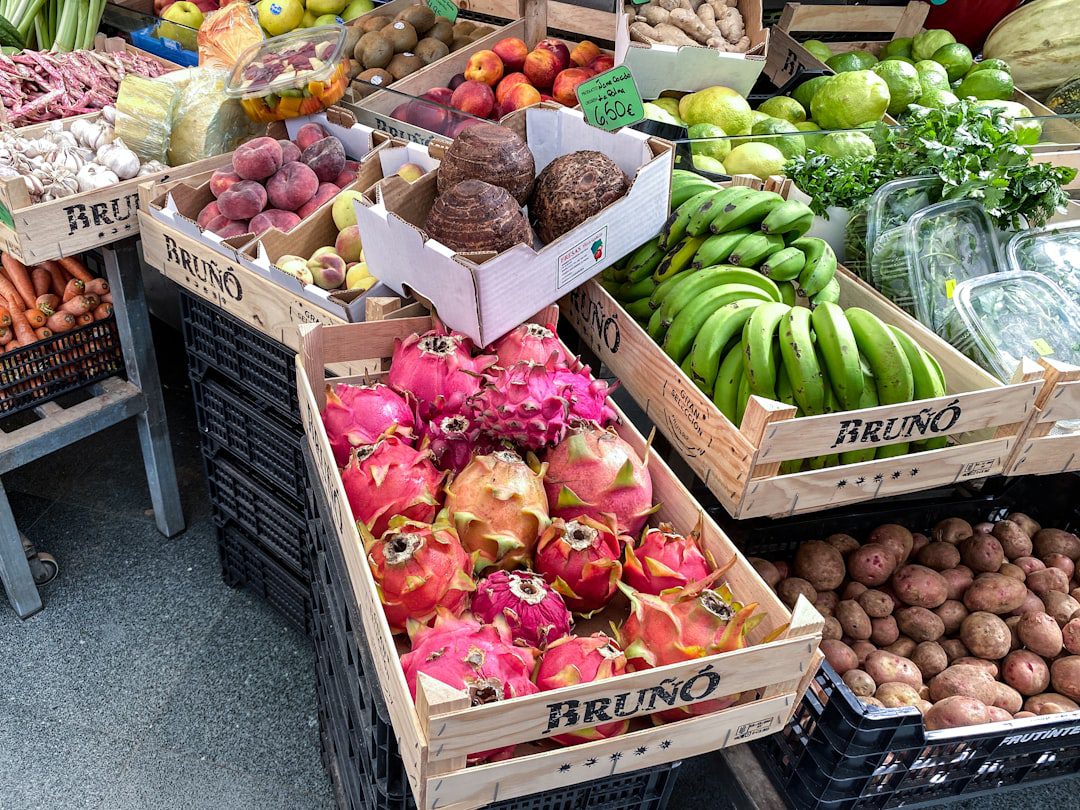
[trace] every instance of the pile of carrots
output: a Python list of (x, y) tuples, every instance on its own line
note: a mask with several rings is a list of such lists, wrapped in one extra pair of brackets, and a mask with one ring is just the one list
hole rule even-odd
[(0, 301), (7, 306), (0, 306), (0, 353), (7, 353), (64, 332), (107, 318), (113, 314), (112, 298), (107, 281), (93, 276), (80, 259), (73, 257), (47, 261), (29, 268), (13, 256), (3, 252), (0, 256)]

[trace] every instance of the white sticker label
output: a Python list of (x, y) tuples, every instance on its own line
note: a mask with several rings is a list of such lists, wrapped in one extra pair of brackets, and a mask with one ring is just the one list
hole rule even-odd
[(599, 230), (559, 256), (558, 288), (562, 289), (571, 285), (576, 285), (586, 278), (586, 274), (592, 269), (605, 257), (607, 248), (607, 225)]

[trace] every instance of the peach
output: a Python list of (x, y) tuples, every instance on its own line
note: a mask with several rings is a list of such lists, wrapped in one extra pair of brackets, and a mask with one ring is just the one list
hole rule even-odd
[(406, 163), (399, 168), (396, 173), (401, 178), (410, 183), (414, 182), (419, 179), (425, 174), (425, 170), (419, 165), (412, 163)]
[(555, 80), (552, 91), (553, 98), (561, 104), (572, 107), (578, 104), (576, 93), (577, 86), (592, 76), (590, 71), (579, 68), (570, 68), (559, 73)]
[(515, 72), (507, 75), (500, 81), (495, 91), (496, 101), (501, 104), (506, 94), (515, 86), (523, 83), (528, 84), (528, 79), (523, 73)]
[(614, 66), (614, 58), (611, 54), (602, 53), (589, 63), (588, 67), (596, 74), (611, 70)]
[(315, 284), (324, 289), (330, 290), (341, 287), (345, 281), (346, 271), (346, 263), (341, 257), (332, 252), (327, 252), (320, 255), (315, 255), (308, 261), (308, 268), (311, 272)]
[(445, 134), (452, 139), (457, 137), (462, 131), (470, 127), (480, 125), (485, 122), (471, 117), (461, 117), (461, 120), (455, 122), (446, 130)]
[(282, 148), (283, 156), (282, 161), (283, 165), (292, 162), (300, 160), (301, 152), (300, 148), (290, 140), (284, 139), (277, 139)]
[(453, 90), (447, 87), (440, 87), (427, 91), (419, 97), (445, 106), (450, 106)]
[(573, 64), (579, 67), (586, 67), (597, 57), (602, 53), (601, 49), (593, 42), (586, 40), (580, 43), (573, 48), (570, 53), (570, 59)]
[(332, 137), (327, 137), (312, 144), (303, 150), (302, 160), (315, 174), (320, 182), (331, 182), (339, 175), (344, 168), (346, 158), (343, 146), (339, 139)]
[(356, 180), (358, 176), (358, 171), (346, 168), (334, 179), (333, 184), (341, 188), (343, 188)]
[[(410, 124), (435, 132), (441, 132), (443, 127), (451, 120), (451, 113), (444, 108), (418, 100), (414, 100), (405, 104), (404, 116), (400, 119)], [(398, 117), (396, 109), (393, 117)]]
[(206, 229), (215, 234), (223, 238), (227, 238), (244, 234), (249, 232), (248, 220), (231, 220), (224, 216), (219, 216), (207, 223)]
[(529, 49), (525, 42), (518, 38), (509, 37), (502, 39), (493, 46), (492, 50), (502, 61), (506, 72), (520, 71), (523, 65)]
[(481, 118), (487, 117), (492, 111), (495, 100), (494, 94), (490, 86), (482, 82), (470, 80), (459, 86), (453, 93), (451, 104), (454, 108)]
[(233, 171), (220, 170), (216, 170), (212, 175), (209, 182), (211, 192), (216, 199), (225, 191), (234, 184), (241, 181), (241, 177)]
[(458, 87), (461, 84), (466, 81), (466, 77), (462, 72), (453, 76), (448, 83), (447, 87), (452, 91)]
[(541, 102), (541, 93), (531, 85), (519, 83), (510, 90), (505, 96), (501, 104), (501, 114), (504, 115), (514, 110), (537, 104)]
[(305, 218), (311, 214), (322, 205), (331, 200), (337, 195), (340, 189), (336, 184), (330, 183), (321, 183), (313, 197), (295, 212), (301, 217)]
[(233, 160), (233, 170), (244, 180), (253, 181), (262, 180), (274, 174), (282, 166), (283, 154), (282, 148), (276, 139), (264, 136), (252, 140), (239, 146), (234, 153)]
[(272, 227), (282, 231), (288, 231), (300, 223), (301, 219), (295, 212), (271, 208), (264, 211), (251, 219), (249, 226), (252, 233), (260, 234)]
[(217, 203), (222, 215), (231, 220), (247, 220), (256, 215), (266, 207), (267, 195), (265, 188), (257, 182), (249, 180), (243, 180), (234, 184), (219, 196)]
[(502, 61), (496, 53), (490, 50), (482, 50), (475, 53), (469, 58), (464, 74), (466, 80), (480, 82), (486, 84), (490, 87), (494, 87), (502, 77), (504, 73), (504, 66)]
[(205, 228), (210, 221), (221, 215), (216, 200), (206, 205), (199, 213), (196, 221), (200, 228)]
[(528, 54), (524, 63), (523, 72), (536, 89), (546, 89), (551, 88), (556, 77), (562, 69), (559, 63), (558, 58), (552, 51), (538, 48)]
[(315, 123), (309, 123), (303, 125), (297, 133), (295, 140), (297, 147), (302, 151), (318, 141), (328, 137), (329, 134), (326, 129), (319, 124)]
[(313, 284), (314, 282), (312, 275), (307, 265), (308, 260), (299, 256), (286, 254), (282, 256), (275, 262), (275, 266), (284, 273), (292, 276), (304, 284)]
[(355, 262), (360, 260), (362, 249), (360, 233), (358, 225), (351, 225), (339, 232), (335, 244), (335, 250), (342, 259), (347, 262)]
[(569, 48), (566, 44), (556, 39), (544, 39), (537, 43), (534, 50), (546, 50), (554, 54), (558, 60), (559, 70), (563, 70), (567, 68), (571, 65), (571, 57)]
[(266, 186), (268, 202), (272, 208), (290, 211), (295, 211), (314, 196), (319, 186), (319, 179), (313, 170), (303, 163), (294, 161), (283, 165), (280, 170), (269, 179)]

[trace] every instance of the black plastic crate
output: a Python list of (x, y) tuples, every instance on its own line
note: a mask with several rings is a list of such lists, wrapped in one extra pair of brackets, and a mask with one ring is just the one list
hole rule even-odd
[(281, 562), (296, 576), (306, 582), (308, 574), (305, 558), (310, 540), (310, 527), (306, 515), (253, 475), (244, 471), (240, 465), (232, 463), (224, 453), (214, 457), (204, 456), (210, 500), (214, 508), (258, 540), (271, 557)]
[(203, 363), (213, 367), (240, 385), (253, 396), (277, 409), (284, 415), (299, 424), (299, 412), (295, 373), (295, 352), (228, 315), (217, 307), (181, 290), (181, 306), (184, 336), (189, 358), (196, 359), (195, 367), (201, 372)]
[(271, 557), (254, 538), (250, 537), (244, 530), (222, 515), (215, 514), (219, 549), (225, 582), (231, 586), (248, 590), (266, 601), (295, 626), (307, 635), (311, 634), (311, 595), (309, 585)]
[(226, 449), (234, 457), (262, 475), (291, 498), (298, 507), (303, 507), (307, 486), (307, 471), (302, 450), (303, 436), (298, 427), (288, 425), (280, 417), (261, 411), (213, 373), (200, 380), (192, 376), (192, 388), (198, 425), (206, 447), (212, 451)]

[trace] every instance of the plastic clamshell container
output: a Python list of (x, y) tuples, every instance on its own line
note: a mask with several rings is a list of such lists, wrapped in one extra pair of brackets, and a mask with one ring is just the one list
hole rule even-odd
[(255, 121), (267, 122), (314, 114), (333, 105), (344, 95), (348, 82), (348, 59), (345, 53), (346, 31), (344, 26), (337, 24), (296, 30), (252, 45), (243, 53), (232, 71), (225, 89), (226, 96), (238, 99), (248, 116)]
[(874, 192), (869, 201), (867, 212), (866, 231), (867, 244), (872, 246), (876, 242), (878, 235), (907, 223), (914, 214), (940, 201), (942, 182), (932, 177), (910, 177), (887, 182)]
[(1010, 270), (1040, 273), (1053, 281), (1063, 288), (1072, 300), (1080, 300), (1080, 221), (1064, 225), (1021, 231), (1009, 240), (1006, 250), (1006, 259)]
[(1009, 380), (1024, 356), (1034, 359), (1044, 357), (1080, 366), (1080, 309), (1060, 286), (1042, 274), (1014, 270), (970, 279), (958, 285), (954, 298), (956, 315), (968, 337), (959, 347), (965, 354), (1005, 382)]

